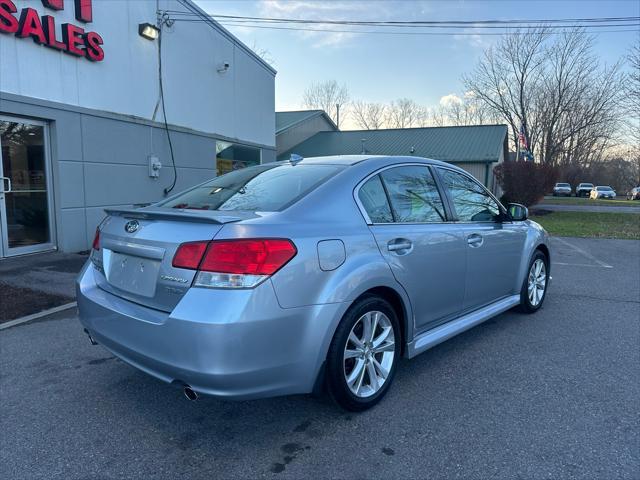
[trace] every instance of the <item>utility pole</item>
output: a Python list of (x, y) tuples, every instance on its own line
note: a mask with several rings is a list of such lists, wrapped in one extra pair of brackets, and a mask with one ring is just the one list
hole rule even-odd
[(340, 123), (340, 104), (336, 104), (336, 125), (338, 128), (339, 131)]

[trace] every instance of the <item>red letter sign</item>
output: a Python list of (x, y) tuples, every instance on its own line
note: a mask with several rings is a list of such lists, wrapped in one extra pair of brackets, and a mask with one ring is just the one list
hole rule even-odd
[(75, 0), (75, 5), (76, 19), (83, 22), (88, 23), (92, 22), (92, 0)]
[(64, 8), (64, 0), (42, 0), (43, 5), (48, 8), (55, 10), (63, 10)]
[(5, 33), (13, 33), (17, 32), (18, 28), (18, 20), (11, 14), (17, 12), (17, 9), (14, 3), (10, 0), (0, 0), (0, 32)]
[(24, 38), (31, 36), (35, 43), (46, 44), (46, 39), (40, 20), (38, 13), (34, 8), (26, 8), (22, 10), (19, 22), (19, 27), (16, 36)]

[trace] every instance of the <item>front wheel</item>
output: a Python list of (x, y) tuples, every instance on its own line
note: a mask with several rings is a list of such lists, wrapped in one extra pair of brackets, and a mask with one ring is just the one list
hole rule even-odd
[(335, 333), (329, 349), (327, 360), (327, 383), (329, 392), (338, 405), (350, 411), (361, 411), (370, 408), (379, 402), (388, 390), (392, 382), (401, 351), (400, 346), (401, 338), (398, 317), (389, 303), (381, 297), (367, 296), (355, 302), (343, 317)]
[(523, 283), (521, 291), (520, 310), (526, 313), (532, 313), (540, 309), (546, 296), (547, 287), (549, 282), (549, 261), (545, 254), (538, 249), (530, 261), (528, 273)]

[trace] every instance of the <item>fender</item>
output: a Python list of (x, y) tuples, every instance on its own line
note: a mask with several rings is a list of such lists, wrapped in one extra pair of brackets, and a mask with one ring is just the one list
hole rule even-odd
[(517, 283), (514, 287), (513, 291), (517, 293), (521, 291), (522, 285), (528, 272), (529, 264), (535, 250), (542, 245), (546, 247), (549, 252), (549, 266), (548, 273), (551, 274), (551, 251), (548, 233), (537, 223), (528, 219), (527, 222), (530, 228), (527, 229), (527, 237), (525, 241), (519, 267), (517, 278)]

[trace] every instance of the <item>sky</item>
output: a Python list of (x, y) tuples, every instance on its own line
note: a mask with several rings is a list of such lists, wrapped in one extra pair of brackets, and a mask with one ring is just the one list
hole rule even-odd
[[(272, 30), (225, 25), (233, 34), (250, 47), (266, 50), (276, 71), (276, 111), (301, 109), (303, 92), (313, 82), (334, 79), (347, 86), (353, 100), (387, 103), (398, 98), (409, 98), (427, 107), (437, 106), (446, 95), (462, 95), (465, 89), (460, 76), (471, 71), (483, 53), (498, 37), (473, 35), (444, 36), (380, 35)], [(640, 16), (640, 0), (515, 0), (355, 1), (325, 0), (319, 1), (275, 0), (243, 1), (195, 0), (207, 13), (216, 14), (305, 19), (379, 21), (443, 20), (542, 19)], [(597, 33), (595, 51), (604, 64), (613, 64), (626, 54), (630, 45), (640, 38), (640, 30), (621, 33)]]

